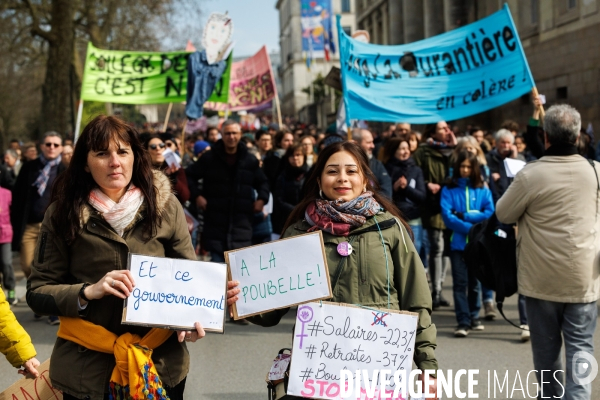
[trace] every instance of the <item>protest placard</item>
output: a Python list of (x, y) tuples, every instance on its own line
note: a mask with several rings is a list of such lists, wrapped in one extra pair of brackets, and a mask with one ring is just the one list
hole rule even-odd
[[(88, 45), (81, 91), (81, 99), (89, 101), (109, 102), (123, 104), (155, 104), (186, 101), (189, 52), (142, 52), (98, 49), (90, 43)], [(232, 60), (232, 54), (230, 52), (225, 71), (217, 83), (214, 90), (208, 99), (213, 102), (228, 102), (229, 90), (229, 82)]]
[(24, 377), (19, 380), (5, 390), (0, 395), (0, 400), (62, 400), (63, 396), (61, 391), (52, 387), (49, 376), (50, 358), (40, 365), (37, 369), (40, 374), (39, 377), (34, 379), (32, 376)]
[(122, 323), (126, 324), (179, 329), (193, 329), (195, 322), (200, 322), (206, 331), (222, 332), (226, 307), (227, 268), (224, 264), (130, 254), (128, 267), (132, 274), (136, 285), (125, 303), (122, 319)]
[(263, 46), (255, 55), (239, 62), (234, 62), (231, 67), (231, 74), (229, 84), (229, 104), (215, 103), (210, 99), (204, 106), (205, 108), (220, 111), (228, 110), (233, 111), (251, 110), (270, 102), (276, 96), (276, 89), (274, 77), (270, 60), (266, 46)]
[[(388, 370), (387, 379), (393, 381), (383, 385), (390, 398), (399, 399), (408, 399), (408, 393), (405, 388), (394, 383), (393, 376), (396, 371), (402, 371), (399, 375), (405, 382), (411, 373), (418, 316), (414, 313), (389, 310), (379, 310), (338, 303), (318, 303), (312, 302), (298, 307), (295, 327), (291, 366), (287, 394), (296, 396), (320, 399), (340, 399), (340, 377), (343, 370), (350, 371), (356, 385), (357, 375), (361, 376), (360, 385), (361, 396), (354, 396), (350, 398), (382, 399), (384, 393), (380, 392), (383, 375), (373, 379), (373, 370)], [(355, 386), (352, 393), (357, 393)], [(399, 389), (394, 393), (397, 385)]]
[(227, 252), (225, 254), (231, 279), (239, 281), (241, 292), (238, 296), (239, 300), (233, 306), (234, 318), (239, 319), (258, 314), (262, 312), (283, 308), (309, 301), (332, 298), (331, 289), (322, 236), (321, 231), (316, 232)]
[(347, 119), (371, 120), (395, 122), (399, 121), (418, 124), (435, 123), (441, 120), (456, 120), (497, 107), (530, 92), (534, 83), (516, 28), (506, 3), (503, 9), (485, 18), (446, 33), (408, 44), (389, 46), (364, 43), (352, 38), (343, 32), (339, 15), (337, 21), (340, 46), (340, 59)]

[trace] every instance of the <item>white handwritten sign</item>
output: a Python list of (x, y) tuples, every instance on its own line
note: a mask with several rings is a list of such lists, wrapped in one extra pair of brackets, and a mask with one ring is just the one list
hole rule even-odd
[[(418, 315), (414, 313), (364, 308), (338, 303), (325, 302), (321, 304), (312, 302), (298, 307), (294, 336), (291, 367), (287, 394), (302, 397), (321, 399), (340, 399), (340, 377), (344, 369), (350, 371), (356, 385), (358, 373), (361, 377), (360, 384), (361, 399), (378, 399), (384, 397), (384, 393), (380, 393), (380, 380), (385, 378), (379, 375), (374, 381), (372, 372), (376, 370), (389, 370), (390, 374), (386, 377), (393, 382), (384, 386), (389, 398), (400, 399), (407, 399), (409, 393), (400, 391), (393, 397), (395, 386), (393, 376), (396, 371), (406, 371), (404, 376), (408, 377), (411, 373)], [(352, 393), (357, 394), (356, 386), (352, 386)], [(354, 394), (351, 398), (359, 397)]]
[(288, 307), (293, 305), (315, 300), (331, 298), (331, 290), (321, 231), (228, 252), (226, 256), (231, 278), (240, 282), (241, 293), (238, 295), (239, 299), (234, 305), (234, 318), (239, 319), (266, 311)]
[(133, 276), (136, 285), (130, 297), (126, 300), (122, 319), (122, 323), (126, 324), (183, 329), (193, 328), (195, 321), (200, 322), (206, 331), (223, 332), (223, 328), (226, 306), (226, 265), (224, 264), (130, 254), (129, 259), (129, 269)]

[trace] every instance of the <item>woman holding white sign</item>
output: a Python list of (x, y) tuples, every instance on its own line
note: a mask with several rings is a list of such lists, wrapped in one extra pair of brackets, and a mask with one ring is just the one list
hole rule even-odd
[(83, 398), (92, 399), (125, 398), (124, 394), (135, 398), (182, 399), (189, 366), (189, 355), (184, 341), (194, 342), (205, 334), (201, 325), (196, 322), (194, 331), (174, 331), (121, 324), (124, 300), (132, 293), (136, 279), (127, 268), (128, 253), (196, 260), (182, 207), (173, 194), (167, 176), (154, 170), (135, 130), (117, 118), (100, 115), (87, 125), (77, 143), (70, 166), (58, 179), (54, 187), (53, 201), (46, 212), (37, 244), (31, 277), (28, 283), (27, 302), (34, 312), (43, 315), (59, 315), (61, 323), (51, 360), (50, 375), (53, 386), (63, 391), (65, 399)]
[[(358, 145), (348, 142), (338, 142), (327, 147), (320, 153), (313, 172), (306, 183), (306, 196), (291, 214), (287, 221), (282, 238), (290, 237), (317, 230), (322, 230), (326, 256), (329, 267), (334, 302), (354, 304), (372, 308), (403, 310), (419, 313), (419, 318), (415, 344), (414, 361), (420, 370), (437, 370), (438, 366), (434, 351), (436, 344), (436, 329), (430, 318), (432, 302), (423, 266), (414, 246), (406, 225), (393, 203), (378, 193), (376, 179), (370, 169), (367, 156)], [(251, 322), (264, 326), (275, 326), (289, 309), (282, 309), (247, 318)], [(436, 382), (432, 374), (428, 393), (435, 393)]]

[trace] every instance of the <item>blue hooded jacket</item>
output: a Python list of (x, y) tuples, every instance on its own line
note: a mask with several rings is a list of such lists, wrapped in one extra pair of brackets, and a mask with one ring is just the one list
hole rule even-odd
[[(451, 242), (451, 250), (464, 251), (467, 241), (467, 236), (470, 229), (474, 224), (481, 222), (491, 217), (494, 212), (494, 205), (491, 191), (487, 187), (475, 188), (469, 185), (469, 178), (459, 178), (456, 182), (457, 186), (453, 188), (443, 187), (441, 195), (441, 212), (443, 220), (447, 228), (453, 231)], [(462, 219), (452, 211), (463, 213), (463, 219)], [(469, 199), (468, 205), (467, 198)]]

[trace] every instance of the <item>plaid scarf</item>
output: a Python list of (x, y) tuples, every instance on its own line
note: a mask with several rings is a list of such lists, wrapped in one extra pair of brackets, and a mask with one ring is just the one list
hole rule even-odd
[(40, 155), (39, 159), (44, 166), (38, 177), (33, 185), (38, 187), (37, 191), (40, 197), (42, 197), (46, 189), (48, 182), (51, 168), (57, 165), (61, 162), (62, 157), (59, 155), (56, 159), (49, 161), (42, 155)]
[(381, 210), (381, 206), (375, 199), (372, 192), (368, 191), (363, 193), (355, 199), (345, 202), (340, 200), (330, 201), (323, 199), (316, 199), (314, 203), (309, 204), (305, 212), (305, 219), (312, 226), (308, 231), (313, 231), (320, 229), (337, 236), (348, 236), (351, 228), (360, 226), (365, 223), (367, 218), (375, 215)]
[(119, 235), (122, 237), (127, 226), (132, 222), (144, 200), (144, 197), (140, 189), (131, 184), (126, 192), (117, 203), (112, 200), (98, 188), (91, 190), (88, 201), (95, 209), (101, 213), (103, 217)]

